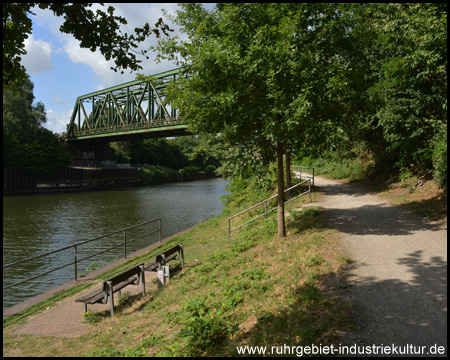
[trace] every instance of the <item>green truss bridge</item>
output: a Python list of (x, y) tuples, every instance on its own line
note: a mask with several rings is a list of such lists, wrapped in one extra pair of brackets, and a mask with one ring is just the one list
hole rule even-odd
[(68, 141), (95, 140), (116, 141), (139, 137), (164, 137), (177, 136), (189, 134), (186, 122), (177, 115), (177, 109), (166, 103), (166, 86), (170, 81), (175, 80), (181, 75), (181, 69), (176, 69), (152, 76), (150, 81), (136, 80), (78, 97), (72, 114), (68, 130)]

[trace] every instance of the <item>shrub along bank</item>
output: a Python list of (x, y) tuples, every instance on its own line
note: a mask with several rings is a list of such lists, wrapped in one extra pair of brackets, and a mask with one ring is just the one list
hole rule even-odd
[(3, 195), (27, 194), (53, 192), (62, 192), (92, 190), (108, 189), (122, 187), (157, 184), (167, 182), (172, 182), (204, 179), (216, 176), (215, 173), (215, 167), (211, 165), (205, 168), (203, 172), (197, 167), (187, 167), (178, 171), (161, 166), (145, 164), (142, 169), (134, 168), (66, 168), (55, 173), (46, 175), (34, 174), (29, 172), (3, 169)]

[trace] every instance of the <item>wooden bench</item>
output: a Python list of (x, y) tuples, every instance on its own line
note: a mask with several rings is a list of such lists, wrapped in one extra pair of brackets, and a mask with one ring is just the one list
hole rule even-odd
[[(166, 266), (168, 261), (181, 259), (181, 264), (184, 268), (184, 257), (183, 244), (181, 243), (155, 256), (155, 260), (149, 263), (136, 266), (118, 275), (103, 282), (101, 289), (99, 289), (75, 300), (75, 302), (84, 302), (84, 314), (87, 314), (87, 304), (101, 303), (106, 304), (110, 296), (111, 312), (111, 316), (114, 317), (114, 306), (113, 293), (119, 292), (119, 298), (121, 289), (131, 284), (138, 285), (141, 280), (142, 284), (142, 292), (145, 296), (145, 282), (144, 271), (152, 271), (161, 270), (161, 267)], [(167, 280), (169, 276), (167, 273)]]
[(84, 302), (84, 314), (87, 314), (87, 304), (101, 303), (106, 304), (109, 296), (110, 299), (111, 311), (111, 316), (114, 317), (114, 300), (113, 295), (115, 292), (119, 292), (119, 299), (121, 289), (131, 284), (136, 285), (142, 284), (142, 294), (145, 295), (145, 287), (144, 264), (140, 264), (113, 277), (103, 282), (101, 289), (95, 291), (75, 300), (75, 302)]
[[(155, 260), (149, 263), (145, 264), (144, 269), (147, 271), (153, 271), (160, 270), (164, 266), (170, 261), (175, 259), (176, 260), (181, 260), (181, 265), (183, 269), (184, 265), (184, 255), (183, 244), (181, 243), (155, 256)], [(169, 273), (167, 273), (167, 282), (169, 279)]]

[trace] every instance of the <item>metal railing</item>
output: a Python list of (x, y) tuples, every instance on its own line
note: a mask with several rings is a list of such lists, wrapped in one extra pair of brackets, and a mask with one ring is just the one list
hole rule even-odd
[[(2, 287), (5, 289), (18, 285), (25, 282), (61, 269), (69, 266), (74, 265), (75, 280), (78, 280), (78, 263), (79, 263), (95, 256), (119, 247), (123, 246), (124, 250), (124, 259), (127, 255), (127, 244), (128, 244), (134, 241), (153, 234), (159, 232), (159, 242), (161, 242), (161, 217), (156, 219), (150, 220), (140, 224), (135, 225), (125, 228), (91, 239), (87, 240), (71, 245), (49, 252), (12, 263), (3, 266), (3, 269), (36, 259), (60, 252), (68, 249), (73, 248), (74, 252), (74, 261), (56, 268), (15, 283)], [(78, 259), (77, 247), (84, 244), (110, 236), (121, 232), (124, 232), (124, 240), (121, 244), (113, 246), (82, 259)], [(131, 240), (127, 240), (127, 230), (133, 229), (159, 220), (159, 228), (155, 230), (135, 238)]]
[(302, 169), (312, 169), (312, 176), (308, 174), (303, 176), (306, 178), (312, 179), (312, 184), (314, 187), (314, 167), (303, 166), (291, 165), (291, 168), (298, 168), (300, 173), (300, 178), (302, 178)]
[[(230, 238), (231, 232), (258, 219), (265, 216), (266, 220), (268, 219), (268, 214), (273, 211), (277, 209), (277, 207), (271, 208), (273, 209), (268, 210), (268, 202), (276, 198), (277, 198), (278, 194), (277, 194), (267, 199), (262, 201), (243, 211), (228, 218), (228, 234)], [(263, 204), (264, 204), (264, 213), (234, 228), (231, 228), (231, 220), (253, 209)], [(311, 179), (307, 179), (285, 190), (284, 189), (284, 193), (290, 192), (306, 182), (308, 182), (308, 190), (284, 202), (286, 204), (308, 193), (309, 193), (309, 202), (312, 203), (311, 196)]]

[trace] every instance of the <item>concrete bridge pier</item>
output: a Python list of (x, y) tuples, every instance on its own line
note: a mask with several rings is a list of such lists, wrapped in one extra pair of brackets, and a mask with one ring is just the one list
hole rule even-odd
[(111, 153), (110, 148), (108, 142), (100, 141), (75, 141), (66, 143), (66, 147), (72, 156), (74, 164), (81, 165), (92, 166), (99, 165), (103, 161), (111, 160)]

